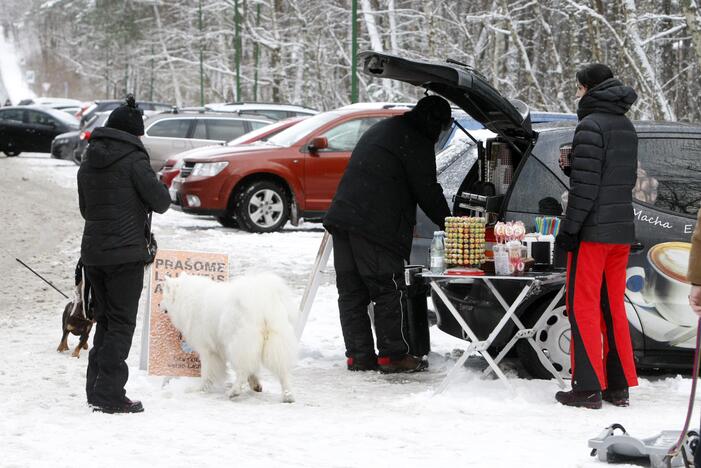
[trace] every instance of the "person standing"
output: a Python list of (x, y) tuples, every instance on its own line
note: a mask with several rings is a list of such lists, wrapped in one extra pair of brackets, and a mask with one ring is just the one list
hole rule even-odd
[(636, 181), (637, 157), (637, 133), (632, 123), (625, 115), (637, 98), (635, 91), (615, 78), (610, 68), (602, 64), (591, 64), (576, 72), (579, 123), (575, 131), (569, 172), (570, 186), (566, 213), (555, 243), (568, 252), (566, 304), (571, 328), (572, 391), (556, 393), (556, 400), (564, 405), (599, 409), (602, 405), (602, 398), (618, 406), (629, 406), (629, 388), (638, 384), (624, 300), (626, 269), (631, 245), (635, 240), (632, 194)]
[(139, 138), (144, 132), (142, 113), (132, 95), (128, 95), (125, 103), (111, 113), (104, 127), (96, 128), (91, 136), (85, 158), (78, 172), (79, 208), (85, 222), (81, 247), (81, 259), (95, 299), (96, 330), (89, 355), (86, 388), (87, 400), (94, 410), (109, 413), (132, 413), (144, 411), (141, 402), (128, 399), (124, 388), (128, 378), (127, 358), (130, 350), (135, 327), (139, 300), (143, 286), (144, 264), (149, 258), (146, 236), (149, 211), (164, 213), (171, 204), (167, 188), (158, 181), (149, 161), (149, 157)]
[[(421, 98), (411, 111), (379, 122), (366, 131), (356, 145), (331, 205), (324, 219), (324, 226), (332, 234), (340, 319), (346, 350), (348, 370), (379, 370), (385, 372), (412, 372), (425, 369), (428, 362), (411, 354), (407, 339), (407, 319), (406, 286), (404, 280), (404, 260), (410, 257), (417, 204), (441, 230), (450, 210), (436, 178), (435, 145), (442, 130), (449, 128), (452, 122), (450, 104), (438, 95)], [(374, 320), (379, 358), (376, 354), (368, 308), (371, 301), (374, 305)]]

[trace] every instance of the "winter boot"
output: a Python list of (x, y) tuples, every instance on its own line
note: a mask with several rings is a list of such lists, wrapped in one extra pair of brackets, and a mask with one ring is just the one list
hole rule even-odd
[(347, 358), (347, 367), (349, 371), (370, 371), (378, 369), (377, 358), (375, 355), (368, 356), (366, 355), (362, 355), (360, 356), (352, 356)]
[(118, 403), (112, 403), (104, 404), (93, 401), (90, 405), (94, 412), (101, 412), (110, 414), (121, 413), (139, 413), (144, 411), (144, 407), (140, 401), (133, 401), (126, 397), (124, 397), (122, 401)]
[(629, 392), (627, 387), (620, 389), (607, 389), (602, 392), (602, 399), (616, 406), (621, 407), (629, 407)]
[(566, 406), (581, 407), (592, 409), (602, 409), (602, 395), (600, 391), (578, 391), (572, 390), (567, 392), (561, 391), (556, 393), (555, 397), (558, 402)]
[(378, 363), (380, 372), (385, 373), (410, 373), (422, 371), (428, 368), (428, 360), (408, 354), (394, 359), (387, 357), (380, 357), (377, 362)]

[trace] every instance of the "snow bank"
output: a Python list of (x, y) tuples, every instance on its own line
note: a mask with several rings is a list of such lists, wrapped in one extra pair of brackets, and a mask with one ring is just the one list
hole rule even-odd
[(6, 40), (4, 29), (0, 25), (0, 78), (4, 84), (5, 91), (14, 105), (23, 99), (33, 98), (36, 96), (34, 92), (30, 90), (27, 84), (23, 73), (19, 65), (19, 60), (14, 47), (11, 43)]

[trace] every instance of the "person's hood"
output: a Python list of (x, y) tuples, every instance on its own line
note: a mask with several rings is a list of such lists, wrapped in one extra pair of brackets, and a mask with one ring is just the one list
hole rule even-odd
[(623, 85), (617, 78), (610, 78), (592, 88), (580, 99), (578, 107), (577, 114), (580, 120), (589, 114), (597, 112), (623, 115), (630, 109), (637, 99), (637, 94), (631, 87)]
[(92, 132), (84, 163), (95, 168), (102, 168), (110, 166), (134, 151), (140, 151), (147, 155), (147, 153), (140, 139), (130, 133), (117, 129), (105, 127), (98, 127)]

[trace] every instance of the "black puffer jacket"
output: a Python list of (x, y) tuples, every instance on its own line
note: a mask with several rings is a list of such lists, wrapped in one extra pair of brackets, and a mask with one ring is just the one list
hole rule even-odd
[(561, 228), (563, 232), (575, 235), (582, 241), (622, 244), (632, 243), (635, 239), (632, 200), (632, 191), (635, 185), (637, 168), (637, 136), (634, 126), (625, 115), (637, 98), (636, 92), (616, 79), (611, 78), (592, 88), (581, 98), (578, 110), (579, 123), (574, 133), (570, 187), (566, 215)]
[(168, 209), (170, 202), (167, 188), (157, 180), (144, 147), (138, 138), (124, 131), (102, 127), (92, 133), (86, 156), (78, 172), (78, 186), (80, 210), (85, 222), (81, 248), (81, 260), (86, 265), (110, 265), (143, 261), (148, 258), (145, 234), (148, 210), (163, 213)]
[(440, 130), (439, 125), (432, 125), (415, 112), (408, 112), (402, 115), (383, 120), (368, 129), (360, 139), (352, 153), (348, 166), (341, 180), (333, 201), (324, 219), (324, 226), (333, 234), (334, 228), (356, 233), (408, 259), (411, 251), (417, 203), (432, 221), (443, 229), (445, 217), (451, 215), (441, 187), (437, 182), (434, 146)]

